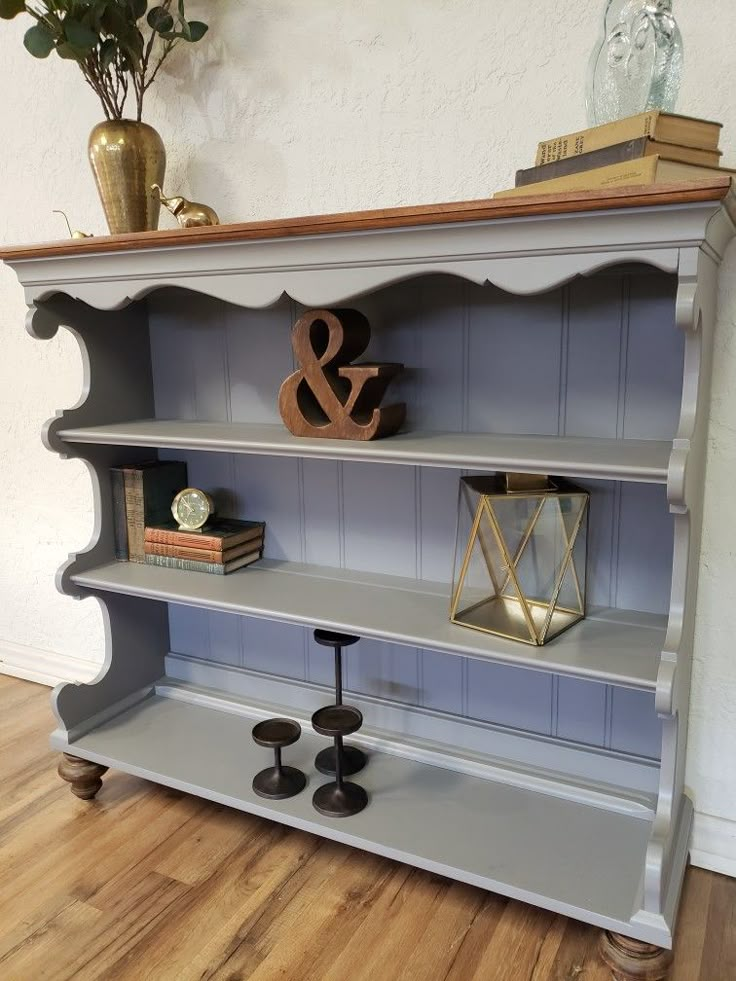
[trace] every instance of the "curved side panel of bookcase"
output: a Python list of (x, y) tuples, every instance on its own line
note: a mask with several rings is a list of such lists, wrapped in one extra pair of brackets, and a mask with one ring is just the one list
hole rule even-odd
[(168, 609), (165, 603), (108, 593), (104, 595), (85, 590), (86, 595), (95, 597), (100, 606), (104, 627), (105, 651), (103, 664), (97, 677), (85, 684), (64, 684), (57, 686), (52, 695), (52, 707), (61, 730), (54, 741), (71, 742), (105, 720), (146, 697), (165, 673), (165, 657), (168, 650)]
[[(94, 565), (111, 560), (114, 555), (114, 535), (110, 467), (123, 461), (132, 462), (150, 455), (150, 451), (98, 446), (70, 446), (59, 439), (58, 430), (71, 425), (86, 425), (153, 415), (153, 389), (150, 373), (140, 367), (149, 364), (147, 313), (144, 306), (131, 306), (120, 314), (102, 314), (82, 303), (60, 295), (31, 307), (26, 328), (38, 339), (52, 338), (63, 325), (78, 342), (83, 368), (82, 394), (74, 407), (58, 413), (44, 427), (44, 444), (65, 459), (78, 458), (84, 462), (90, 474), (93, 499), (94, 527), (88, 547), (71, 555), (57, 573), (58, 590), (77, 599), (96, 594), (75, 585), (71, 576)], [(101, 608), (106, 639), (103, 665), (97, 677), (87, 685), (68, 684), (57, 687), (53, 696), (53, 708), (68, 739), (79, 734), (93, 717), (97, 719), (126, 699), (139, 699), (164, 672), (163, 661), (168, 648), (168, 625), (166, 605), (130, 597), (105, 595), (96, 597)]]
[(682, 251), (676, 309), (677, 326), (686, 335), (680, 420), (673, 448), (668, 484), (668, 501), (674, 524), (673, 565), (669, 620), (657, 683), (656, 706), (662, 725), (662, 749), (657, 807), (646, 858), (643, 905), (634, 919), (639, 922), (660, 922), (671, 930), (686, 861), (693, 807), (685, 792), (684, 778), (697, 592), (700, 557), (704, 480), (717, 280), (718, 259), (700, 248)]

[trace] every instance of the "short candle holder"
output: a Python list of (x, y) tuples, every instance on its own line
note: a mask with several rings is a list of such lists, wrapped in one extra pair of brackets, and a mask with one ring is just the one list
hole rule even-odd
[(255, 793), (261, 797), (277, 800), (289, 798), (298, 794), (306, 785), (305, 773), (296, 768), (282, 764), (281, 753), (282, 748), (292, 745), (300, 738), (301, 728), (297, 722), (284, 718), (272, 718), (259, 723), (253, 728), (252, 737), (257, 744), (274, 750), (274, 766), (262, 770), (254, 777), (252, 786)]
[[(333, 648), (335, 652), (334, 659), (335, 683), (335, 705), (343, 705), (343, 681), (342, 648), (356, 644), (360, 638), (356, 636), (319, 629), (315, 629), (314, 634), (314, 640), (320, 645)], [(348, 776), (353, 775), (363, 769), (368, 761), (364, 752), (356, 747), (350, 746), (343, 746), (343, 775)], [(327, 747), (318, 753), (315, 759), (315, 766), (318, 771), (326, 775), (334, 775), (336, 771), (335, 756), (335, 747)]]
[(341, 704), (328, 706), (320, 709), (312, 715), (312, 726), (317, 733), (335, 739), (335, 780), (318, 788), (313, 795), (313, 805), (320, 814), (329, 817), (345, 817), (357, 814), (367, 806), (368, 800), (367, 792), (359, 785), (344, 780), (343, 764), (343, 737), (356, 731), (361, 727), (363, 720), (362, 715), (357, 708)]

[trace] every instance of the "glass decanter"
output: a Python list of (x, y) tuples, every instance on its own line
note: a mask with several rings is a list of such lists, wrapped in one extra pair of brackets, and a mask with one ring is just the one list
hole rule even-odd
[(684, 63), (682, 37), (672, 12), (672, 0), (606, 0), (602, 37), (594, 48), (589, 65), (586, 98), (589, 125), (594, 126), (653, 109), (674, 110), (681, 83)]

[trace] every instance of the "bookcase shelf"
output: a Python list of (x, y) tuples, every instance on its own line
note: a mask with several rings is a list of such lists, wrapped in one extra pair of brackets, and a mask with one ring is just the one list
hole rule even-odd
[[(360, 780), (377, 806), (367, 808), (353, 820), (338, 822), (320, 816), (309, 803), (317, 779), (311, 776), (307, 792), (289, 800), (269, 802), (253, 794), (250, 775), (263, 766), (263, 752), (250, 741), (251, 726), (264, 715), (247, 706), (228, 705), (223, 711), (191, 689), (172, 689), (164, 681), (151, 696), (77, 740), (74, 750), (90, 760), (393, 859), (408, 860), (416, 866), (576, 918), (582, 904), (593, 922), (606, 929), (626, 920), (640, 900), (642, 866), (653, 819), (646, 806), (610, 795), (607, 808), (581, 799), (579, 789), (557, 787), (555, 795), (514, 786), (502, 773), (493, 781), (377, 751), (366, 745), (371, 762)], [(315, 754), (325, 743), (307, 730), (290, 752), (289, 761), (308, 773)], [(545, 841), (546, 861), (537, 861), (539, 841)]]
[(368, 442), (302, 438), (294, 437), (280, 425), (153, 419), (59, 431), (59, 438), (70, 443), (133, 446), (352, 461), (497, 471), (542, 472), (571, 477), (666, 483), (672, 443), (659, 440), (620, 439), (468, 433), (406, 432), (389, 439)]
[(571, 629), (543, 647), (526, 646), (449, 623), (449, 586), (385, 575), (352, 572), (295, 563), (264, 560), (248, 569), (223, 577), (117, 561), (73, 576), (75, 584), (89, 588), (285, 622), (346, 632), (399, 644), (517, 665), (644, 690), (655, 690), (667, 618), (618, 610), (595, 611), (575, 629)]
[[(99, 601), (105, 628), (104, 669), (91, 685), (61, 685), (53, 695), (56, 749), (548, 908), (656, 945), (671, 946), (692, 818), (683, 778), (699, 559), (709, 391), (718, 267), (735, 230), (736, 197), (727, 180), (699, 184), (567, 195), (516, 202), (483, 202), (19, 247), (0, 252), (24, 286), (32, 335), (48, 340), (64, 325), (79, 343), (86, 376), (81, 400), (49, 421), (43, 437), (50, 450), (85, 461), (92, 476), (96, 525), (90, 547), (72, 556), (57, 576), (63, 593)], [(547, 472), (591, 482), (588, 588), (597, 598), (588, 618), (541, 649), (509, 642), (449, 623), (448, 583), (458, 470)], [(275, 393), (292, 366), (287, 332), (299, 308), (364, 304), (376, 326), (370, 355), (410, 366), (396, 393), (409, 404), (410, 431), (373, 444), (295, 438), (278, 423)], [(225, 578), (114, 561), (110, 468), (158, 454), (186, 457), (190, 480), (223, 493), (224, 513), (266, 520), (267, 560)], [(249, 786), (264, 756), (249, 741), (254, 719), (288, 713), (305, 723), (328, 695), (324, 651), (313, 659), (307, 627), (351, 631), (363, 638), (347, 659), (347, 692), (364, 708), (369, 808), (339, 826), (312, 810), (309, 795), (274, 804), (253, 797)], [(306, 731), (292, 758), (307, 771), (321, 741)]]

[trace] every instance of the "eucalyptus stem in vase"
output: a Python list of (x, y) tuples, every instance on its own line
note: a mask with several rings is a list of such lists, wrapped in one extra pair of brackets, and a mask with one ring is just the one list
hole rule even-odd
[[(150, 7), (147, 0), (0, 0), (0, 18), (8, 20), (24, 14), (34, 20), (24, 36), (24, 46), (35, 57), (43, 60), (55, 52), (61, 59), (77, 63), (84, 79), (98, 96), (106, 119), (92, 130), (89, 143), (89, 156), (111, 233), (156, 229), (161, 203), (151, 185), (164, 183), (166, 155), (159, 133), (142, 121), (145, 97), (166, 60), (179, 45), (196, 43), (205, 36), (209, 26), (198, 20), (186, 20), (186, 0), (160, 0)], [(131, 100), (135, 106), (134, 118), (124, 118), (125, 107)]]

